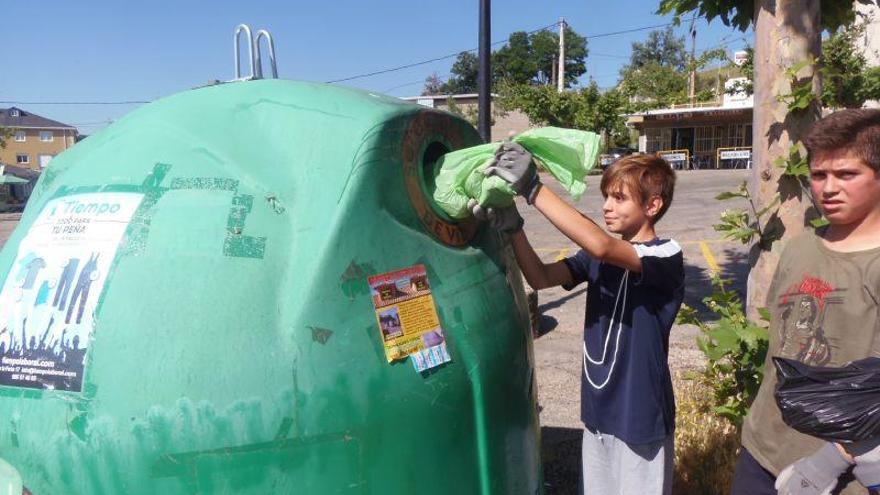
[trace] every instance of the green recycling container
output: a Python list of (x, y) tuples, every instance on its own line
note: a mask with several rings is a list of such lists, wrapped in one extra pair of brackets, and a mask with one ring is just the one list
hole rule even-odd
[(2, 494), (23, 488), (34, 495), (79, 494), (537, 494), (542, 484), (531, 336), (521, 280), (509, 248), (495, 232), (469, 221), (453, 222), (431, 200), (437, 158), (445, 152), (480, 143), (473, 126), (455, 116), (378, 94), (327, 85), (281, 80), (226, 83), (184, 92), (146, 105), (57, 157), (42, 174), (20, 223), (0, 254), (0, 470)]

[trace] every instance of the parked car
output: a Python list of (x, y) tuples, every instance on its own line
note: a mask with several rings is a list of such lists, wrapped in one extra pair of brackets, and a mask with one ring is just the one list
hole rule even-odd
[(637, 150), (626, 147), (613, 147), (608, 149), (606, 153), (599, 155), (599, 165), (603, 170), (622, 157), (635, 153)]

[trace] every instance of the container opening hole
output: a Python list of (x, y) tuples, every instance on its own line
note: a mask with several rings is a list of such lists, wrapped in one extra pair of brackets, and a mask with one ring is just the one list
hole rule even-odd
[(430, 143), (425, 150), (422, 159), (422, 177), (426, 192), (431, 199), (437, 186), (435, 181), (440, 169), (439, 159), (444, 155), (450, 151), (448, 147), (442, 143), (436, 141)]

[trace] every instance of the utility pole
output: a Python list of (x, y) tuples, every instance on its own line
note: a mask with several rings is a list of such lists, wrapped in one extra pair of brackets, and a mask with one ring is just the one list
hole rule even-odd
[(565, 71), (564, 67), (565, 61), (564, 40), (565, 22), (564, 18), (560, 18), (559, 27), (559, 55), (557, 75), (557, 89), (560, 94), (563, 90), (565, 85)]
[(694, 106), (695, 102), (696, 65), (695, 50), (696, 30), (694, 24), (696, 17), (692, 17), (690, 25), (691, 37), (691, 68), (689, 82), (689, 98), (691, 106)]
[(490, 39), (490, 0), (480, 0), (479, 25), (479, 61), (478, 84), (478, 132), (485, 143), (491, 141), (490, 109), (491, 101), (491, 90)]

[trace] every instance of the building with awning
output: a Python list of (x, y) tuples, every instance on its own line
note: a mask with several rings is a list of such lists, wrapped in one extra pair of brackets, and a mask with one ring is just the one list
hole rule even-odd
[[(639, 131), (639, 152), (661, 155), (677, 169), (747, 168), (751, 167), (753, 97), (742, 92), (725, 94), (722, 101), (681, 105), (635, 113), (627, 116), (627, 125)], [(725, 86), (730, 89), (740, 80), (732, 79)]]
[(17, 210), (21, 210), (27, 202), (40, 175), (40, 173), (29, 168), (19, 167), (0, 163), (0, 211)]
[(27, 180), (19, 178), (13, 175), (9, 174), (0, 175), (0, 184), (8, 185), (17, 184), (27, 184), (28, 182)]

